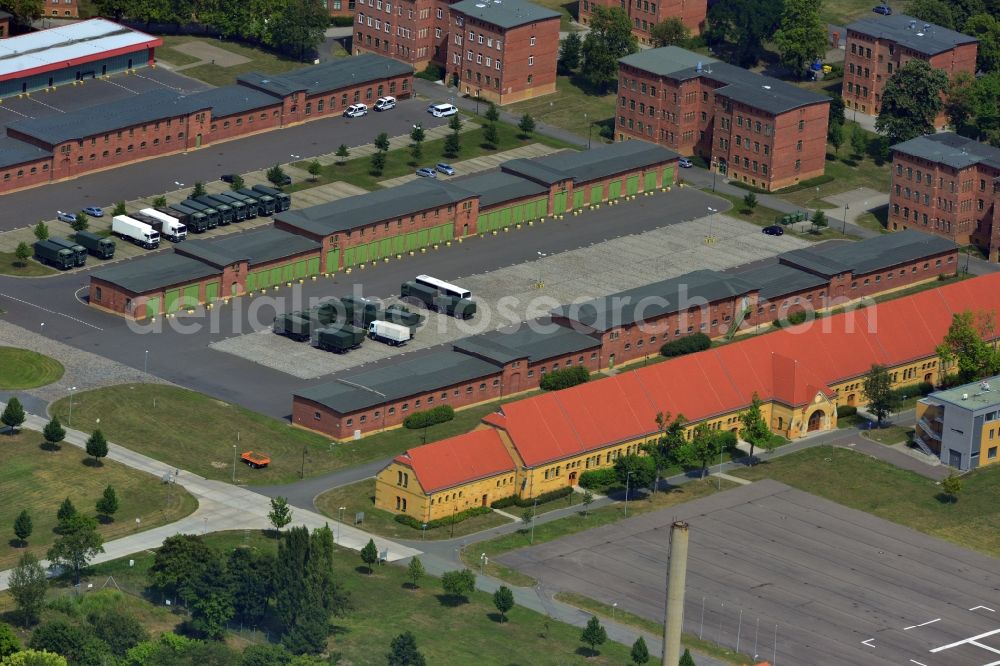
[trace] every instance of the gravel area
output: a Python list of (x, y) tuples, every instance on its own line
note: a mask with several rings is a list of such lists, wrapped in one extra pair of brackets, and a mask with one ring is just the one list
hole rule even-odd
[[(325, 352), (265, 330), (212, 343), (211, 347), (305, 380), (354, 368), (392, 356), (424, 349), (543, 315), (558, 305), (598, 297), (701, 269), (725, 270), (810, 244), (791, 236), (773, 237), (762, 234), (757, 226), (717, 216), (677, 224), (636, 235), (627, 236), (486, 273), (461, 277), (457, 283), (471, 290), (480, 310), (473, 319), (462, 321), (414, 307), (428, 317), (424, 325), (404, 347), (393, 347), (369, 340), (358, 349), (342, 355)], [(705, 243), (707, 236), (718, 237), (714, 243)], [(495, 242), (509, 242), (498, 236)]]

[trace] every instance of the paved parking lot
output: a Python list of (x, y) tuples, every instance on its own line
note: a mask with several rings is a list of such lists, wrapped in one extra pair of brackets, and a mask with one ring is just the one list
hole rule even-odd
[[(807, 242), (788, 235), (776, 238), (761, 234), (758, 226), (725, 219), (726, 234), (714, 244), (704, 244), (705, 237), (722, 223), (721, 219), (703, 218), (619, 238), (487, 272), (461, 277), (458, 284), (471, 290), (480, 310), (474, 318), (464, 321), (408, 305), (428, 317), (424, 325), (405, 347), (394, 347), (368, 340), (361, 348), (342, 355), (328, 353), (265, 330), (218, 341), (211, 345), (215, 350), (229, 353), (302, 379), (310, 379), (438, 345), (542, 315), (557, 305), (598, 297), (704, 268), (721, 270), (805, 246)], [(532, 233), (525, 228), (486, 239), (488, 243), (517, 242), (516, 235)], [(571, 224), (587, 225), (587, 217), (600, 213), (592, 210), (578, 217), (570, 216)], [(399, 301), (394, 297), (385, 300), (389, 304)], [(449, 248), (436, 251), (447, 254)], [(362, 278), (365, 271), (355, 271)]]
[(500, 561), (536, 578), (545, 588), (578, 592), (657, 621), (663, 620), (669, 529), (674, 520), (686, 520), (691, 527), (684, 619), (685, 630), (715, 642), (777, 664), (843, 666), (996, 666), (1000, 647), (1000, 576), (997, 560), (768, 480), (498, 557)]

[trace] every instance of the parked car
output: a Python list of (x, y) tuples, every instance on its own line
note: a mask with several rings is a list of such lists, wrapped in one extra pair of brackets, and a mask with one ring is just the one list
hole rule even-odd
[(277, 187), (278, 186), (292, 185), (292, 181), (291, 177), (284, 173), (283, 173), (282, 177), (279, 183), (277, 183)]
[(446, 163), (438, 163), (434, 169), (439, 172), (449, 176), (455, 175), (455, 169), (450, 165)]
[(690, 159), (685, 157), (681, 157), (678, 164), (682, 168), (689, 168), (693, 167), (693, 163)]
[(416, 169), (416, 175), (420, 177), (433, 178), (437, 178), (436, 173), (434, 169), (427, 167)]
[(892, 9), (887, 5), (883, 4), (873, 8), (873, 12), (887, 16), (892, 14)]
[(76, 222), (76, 215), (73, 213), (69, 213), (61, 211), (57, 211), (57, 219), (62, 222), (72, 223)]
[(361, 117), (368, 114), (368, 106), (363, 103), (358, 103), (350, 106), (346, 109), (343, 115), (346, 117), (351, 118)]
[(770, 225), (762, 228), (762, 233), (768, 235), (777, 236), (781, 236), (784, 234), (784, 230), (782, 226), (778, 225)]
[(99, 207), (84, 207), (83, 212), (92, 217), (103, 217), (104, 214), (102, 209)]
[(224, 182), (232, 184), (235, 181), (237, 174), (223, 174), (220, 179)]
[(391, 96), (386, 96), (384, 97), (380, 97), (376, 102), (374, 106), (374, 111), (382, 111), (389, 110), (396, 107), (396, 98)]
[(445, 117), (457, 114), (458, 110), (454, 105), (448, 104), (433, 104), (428, 107), (428, 112), (437, 117)]

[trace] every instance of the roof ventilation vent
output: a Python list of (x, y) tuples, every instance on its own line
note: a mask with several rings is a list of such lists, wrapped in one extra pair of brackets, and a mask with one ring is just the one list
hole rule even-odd
[(913, 31), (916, 27), (916, 20), (910, 20), (909, 23), (908, 28)]
[(968, 395), (967, 393), (963, 393), (961, 398), (962, 400), (966, 400), (968, 399)]
[(923, 31), (927, 31), (931, 28), (931, 24), (927, 23), (926, 22), (923, 26)]
[(696, 71), (698, 72), (702, 72), (703, 70), (703, 65), (701, 61), (698, 61), (696, 67)]
[(762, 88), (766, 90), (770, 90), (771, 88), (771, 86), (766, 84), (761, 86), (763, 87)]
[(990, 385), (988, 381), (983, 381), (980, 387), (983, 392), (988, 392), (992, 389), (990, 389)]

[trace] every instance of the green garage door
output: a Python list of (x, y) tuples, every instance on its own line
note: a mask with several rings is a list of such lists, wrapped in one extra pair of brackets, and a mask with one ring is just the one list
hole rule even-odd
[(272, 286), (270, 278), (270, 271), (268, 270), (257, 271), (257, 288), (264, 288)]
[(255, 291), (257, 288), (257, 273), (248, 273), (246, 280), (246, 289), (249, 291)]
[(302, 259), (303, 260), (296, 261), (294, 265), (294, 276), (297, 280), (305, 277), (307, 273), (307, 269), (306, 260)]
[(368, 249), (367, 245), (360, 245), (355, 248), (355, 260), (357, 264), (365, 264), (368, 260)]
[(454, 221), (440, 226), (441, 232), (441, 237), (442, 241), (446, 241), (453, 240), (454, 236)]
[(282, 266), (282, 279), (286, 282), (290, 282), (294, 279), (295, 275), (294, 265), (291, 263)]
[(374, 241), (368, 244), (368, 257), (369, 261), (375, 261), (381, 257), (380, 250), (380, 241)]
[(218, 299), (219, 283), (217, 282), (213, 282), (206, 285), (206, 302), (210, 303)]
[(395, 254), (402, 254), (405, 250), (405, 235), (399, 234), (392, 238), (392, 252)]
[(348, 267), (356, 265), (355, 254), (355, 248), (347, 248), (344, 252), (344, 266)]
[(567, 194), (566, 192), (555, 193), (554, 199), (554, 203), (553, 214), (557, 215), (562, 213), (566, 210)]
[(388, 238), (380, 241), (380, 257), (387, 257), (393, 254), (393, 238)]
[(668, 167), (663, 170), (662, 182), (664, 186), (668, 186), (673, 184), (674, 180), (674, 167)]
[(524, 204), (519, 204), (512, 207), (513, 223), (520, 223), (526, 220), (525, 215), (525, 208)]
[(512, 211), (510, 207), (506, 207), (508, 208), (501, 209), (500, 214), (501, 226), (505, 227), (509, 226), (512, 222)]
[(168, 290), (165, 295), (165, 311), (168, 313), (176, 311), (180, 306), (180, 300), (181, 294), (180, 289), (175, 289), (171, 290)]
[(199, 287), (198, 283), (193, 285), (189, 285), (184, 288), (184, 306), (189, 308), (194, 307), (199, 303)]
[(613, 200), (622, 196), (621, 191), (621, 181), (614, 181), (609, 183), (608, 198)]
[(489, 213), (488, 226), (488, 230), (491, 231), (498, 229), (500, 225), (500, 211), (496, 210)]
[(441, 231), (440, 226), (431, 227), (429, 236), (431, 244), (437, 244), (441, 242), (441, 238), (440, 235)]
[(159, 297), (150, 297), (146, 299), (145, 306), (146, 306), (145, 313), (145, 318), (150, 318), (156, 316), (160, 313), (160, 308), (161, 302)]
[(279, 266), (270, 270), (270, 283), (273, 287), (279, 285), (282, 281), (282, 270)]
[(320, 270), (320, 257), (315, 257), (308, 259), (307, 264), (307, 275), (311, 276), (319, 274)]
[(429, 231), (425, 229), (417, 232), (417, 238), (418, 248), (422, 248), (427, 246), (429, 242)]
[(581, 189), (574, 191), (573, 200), (573, 209), (580, 209), (584, 207), (585, 191)]
[(638, 174), (633, 176), (629, 176), (626, 181), (626, 195), (632, 195), (637, 194), (638, 190), (639, 182), (639, 178)]
[(590, 204), (595, 204), (603, 201), (603, 186), (598, 185), (591, 188), (590, 193)]
[(548, 208), (548, 198), (541, 198), (535, 201), (535, 214), (538, 218), (546, 215), (549, 213)]
[(650, 191), (656, 188), (656, 172), (647, 172), (644, 177), (644, 185), (643, 187), (644, 191)]
[(327, 272), (334, 272), (339, 269), (339, 250), (331, 250), (327, 252), (326, 269)]
[(477, 232), (482, 233), (488, 230), (487, 228), (488, 220), (488, 215), (479, 215), (477, 219)]

